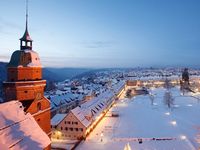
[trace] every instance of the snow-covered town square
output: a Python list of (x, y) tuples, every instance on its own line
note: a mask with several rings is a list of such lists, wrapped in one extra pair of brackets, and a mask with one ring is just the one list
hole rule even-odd
[[(180, 90), (180, 87), (176, 87), (169, 89), (173, 98), (173, 102), (171, 106), (166, 105), (165, 99), (165, 95), (168, 90), (162, 87), (158, 88), (151, 88), (151, 92), (150, 94), (154, 97), (153, 102), (149, 95), (141, 95), (133, 97), (130, 99), (124, 98), (123, 93), (120, 98), (108, 112), (102, 120), (96, 127), (89, 135), (86, 140), (80, 143), (77, 149), (80, 150), (84, 149), (91, 150), (105, 150), (103, 149), (116, 150), (128, 149), (137, 150), (157, 150), (155, 149), (164, 150), (191, 150), (198, 149), (200, 140), (200, 121), (199, 117), (200, 111), (199, 107), (200, 105), (199, 94), (188, 93), (184, 95)], [(114, 116), (109, 115), (112, 113), (119, 114)]]

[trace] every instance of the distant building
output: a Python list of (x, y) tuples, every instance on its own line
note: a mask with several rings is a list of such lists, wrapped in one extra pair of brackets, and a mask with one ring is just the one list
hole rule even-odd
[(50, 95), (51, 107), (51, 117), (54, 117), (56, 114), (61, 113), (68, 113), (69, 111), (77, 106), (78, 106), (79, 102), (83, 99), (83, 95), (81, 98), (81, 95), (75, 96), (74, 94), (70, 93), (62, 93), (62, 94), (51, 96)]

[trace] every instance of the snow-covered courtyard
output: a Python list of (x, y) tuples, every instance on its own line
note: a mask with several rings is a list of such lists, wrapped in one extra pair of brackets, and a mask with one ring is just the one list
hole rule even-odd
[[(149, 95), (143, 95), (134, 97), (131, 99), (122, 98), (116, 103), (88, 137), (76, 148), (79, 150), (123, 150), (128, 142), (132, 150), (153, 150), (157, 149), (162, 150), (189, 150), (198, 149), (200, 145), (200, 104), (199, 100), (190, 94), (182, 96), (180, 92), (179, 88), (173, 88), (170, 90), (174, 99), (174, 104), (172, 108), (167, 107), (164, 102), (164, 95), (167, 89), (162, 88), (152, 89), (151, 93), (154, 95), (153, 105)], [(111, 117), (110, 112), (114, 112), (119, 114), (119, 117)]]

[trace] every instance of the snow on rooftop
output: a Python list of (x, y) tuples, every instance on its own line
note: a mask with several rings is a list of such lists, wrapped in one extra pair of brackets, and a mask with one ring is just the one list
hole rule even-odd
[(58, 95), (52, 96), (51, 96), (50, 100), (51, 104), (51, 108), (54, 108), (64, 104), (68, 104), (68, 103), (73, 101), (77, 98), (71, 93), (65, 93), (67, 94), (63, 93)]
[[(125, 82), (123, 81), (124, 82), (120, 82), (115, 85), (112, 90), (110, 89), (109, 89), (102, 93), (97, 97), (96, 97), (91, 100), (84, 103), (80, 106), (79, 106), (72, 110), (71, 111), (79, 120), (84, 125), (87, 127), (91, 124), (93, 120), (97, 117), (103, 112), (105, 108), (109, 106), (112, 101), (113, 101), (115, 97), (115, 93), (119, 92), (119, 88), (120, 89), (124, 86)], [(91, 119), (88, 119), (89, 118)]]
[(38, 53), (32, 50), (27, 50), (29, 49), (25, 50), (24, 49), (25, 53), (30, 53), (31, 55), (31, 61), (28, 65), (27, 63), (27, 66), (32, 67), (42, 67), (39, 56), (40, 55), (36, 54)]
[(81, 108), (79, 107), (77, 107), (71, 110), (71, 111), (77, 118), (85, 127), (87, 127), (92, 123), (88, 120), (87, 120), (83, 113)]
[(51, 120), (51, 125), (56, 126), (57, 125), (65, 118), (67, 114), (56, 114)]
[(24, 113), (22, 104), (18, 101), (10, 101), (12, 102), (8, 102), (0, 104), (0, 148), (5, 148), (6, 146), (6, 149), (11, 148), (15, 150), (21, 150), (30, 149), (28, 150), (42, 149), (46, 147), (51, 143), (49, 138), (39, 126), (31, 114), (27, 113), (27, 114)]

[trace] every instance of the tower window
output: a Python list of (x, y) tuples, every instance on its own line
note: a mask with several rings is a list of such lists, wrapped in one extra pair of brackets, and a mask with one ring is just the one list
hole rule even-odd
[(26, 42), (24, 40), (22, 43), (22, 46), (26, 46)]
[(40, 111), (41, 109), (41, 103), (39, 101), (37, 104), (37, 110)]
[(24, 91), (24, 93), (28, 93), (28, 91)]

